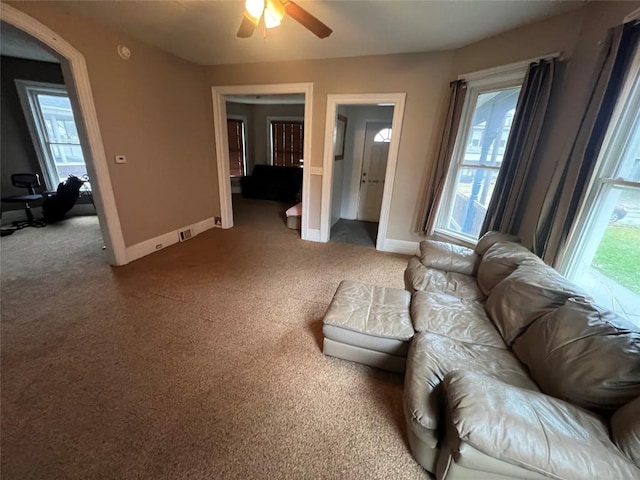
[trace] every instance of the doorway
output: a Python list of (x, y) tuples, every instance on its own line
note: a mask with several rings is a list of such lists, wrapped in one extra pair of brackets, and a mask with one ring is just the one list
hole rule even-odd
[(4, 4), (0, 12), (0, 19), (4, 26), (9, 25), (59, 60), (65, 82), (69, 86), (68, 90), (71, 103), (82, 119), (77, 123), (90, 178), (92, 182), (92, 190), (108, 262), (113, 265), (123, 265), (129, 262), (116, 206), (100, 132), (98, 127), (97, 116), (93, 100), (86, 63), (82, 54), (53, 31), (28, 15), (8, 5)]
[[(230, 172), (229, 149), (229, 140), (227, 126), (227, 101), (250, 96), (254, 97), (277, 96), (283, 97), (290, 96), (298, 97), (302, 96), (304, 107), (303, 119), (305, 132), (303, 143), (303, 160), (310, 158), (311, 154), (311, 112), (313, 85), (309, 83), (302, 83), (298, 84), (285, 84), (242, 86), (230, 86), (212, 87), (216, 151), (221, 214), (219, 224), (223, 229), (232, 228), (234, 224), (232, 188)], [(301, 238), (309, 241), (309, 195), (310, 175), (309, 168), (306, 167), (302, 161), (302, 199)]]
[(406, 93), (393, 94), (328, 95), (325, 140), (324, 173), (322, 198), (321, 241), (337, 240), (341, 237), (351, 238), (350, 243), (375, 245), (376, 250), (386, 250), (389, 213), (398, 154)]

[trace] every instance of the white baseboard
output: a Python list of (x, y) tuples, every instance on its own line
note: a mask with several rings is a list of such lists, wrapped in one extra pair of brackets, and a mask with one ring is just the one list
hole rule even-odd
[(323, 241), (321, 239), (320, 230), (318, 229), (313, 229), (309, 228), (308, 230), (307, 228), (307, 238), (304, 240), (310, 241), (319, 242)]
[(388, 252), (397, 253), (408, 255), (417, 255), (419, 252), (419, 242), (398, 240), (392, 239), (386, 239), (383, 244), (382, 251)]
[(133, 261), (179, 242), (179, 232), (189, 228), (191, 228), (194, 236), (207, 230), (215, 227), (215, 221), (213, 216), (202, 221), (192, 224), (144, 241), (131, 246), (127, 247), (127, 256), (128, 262)]

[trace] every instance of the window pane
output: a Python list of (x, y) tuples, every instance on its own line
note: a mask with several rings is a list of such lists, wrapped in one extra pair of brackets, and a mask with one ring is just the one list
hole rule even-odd
[(70, 102), (68, 97), (56, 95), (51, 95), (39, 93), (36, 96), (45, 124), (45, 132), (48, 142), (80, 144), (78, 134), (74, 120)]
[(605, 191), (598, 206), (593, 212), (590, 222), (589, 229), (579, 255), (579, 263), (575, 266), (574, 280), (581, 285), (595, 298), (596, 302), (625, 316), (638, 325), (640, 324), (640, 189), (634, 188), (612, 187)]
[(482, 165), (497, 166), (501, 165), (506, 144), (510, 131), (520, 90), (520, 86), (492, 92), (482, 93), (478, 95), (470, 129), (467, 135), (467, 141), (463, 159), (463, 165)]
[(448, 228), (472, 237), (478, 238), (495, 185), (499, 170), (478, 168), (460, 168), (457, 180), (452, 212)]
[(83, 175), (87, 174), (87, 172), (83, 156), (80, 146), (61, 144), (50, 145), (51, 155), (53, 159), (59, 182), (65, 181), (70, 174), (81, 178)]
[(383, 129), (382, 129), (376, 134), (374, 138), (374, 142), (379, 143), (390, 143), (391, 139), (391, 135), (392, 131), (391, 128), (385, 128)]
[[(629, 138), (629, 142), (624, 154), (622, 156), (622, 160), (618, 171), (615, 175), (615, 177), (630, 181), (640, 182), (640, 126), (636, 126)], [(636, 122), (640, 122), (640, 116), (637, 116)]]
[(457, 144), (441, 206), (438, 215), (437, 228), (444, 232), (448, 232), (471, 240), (478, 239), (491, 200), (510, 134), (520, 92), (521, 84), (504, 88), (496, 88), (479, 92), (472, 85), (467, 91), (469, 109), (464, 111), (460, 124), (461, 128), (456, 139)]

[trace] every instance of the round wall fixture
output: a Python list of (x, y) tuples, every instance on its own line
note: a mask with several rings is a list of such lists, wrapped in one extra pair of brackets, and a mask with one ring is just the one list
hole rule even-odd
[(131, 57), (131, 51), (127, 46), (123, 45), (119, 45), (118, 44), (117, 49), (118, 54), (122, 59), (127, 60)]

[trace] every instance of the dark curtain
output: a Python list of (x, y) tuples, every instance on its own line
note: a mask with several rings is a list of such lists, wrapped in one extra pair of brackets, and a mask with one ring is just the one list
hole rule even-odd
[(489, 204), (481, 231), (481, 235), (488, 231), (497, 231), (517, 235), (528, 199), (523, 197), (527, 184), (534, 180), (530, 177), (537, 174), (540, 160), (536, 153), (536, 148), (544, 123), (546, 113), (550, 98), (555, 72), (555, 58), (530, 64), (529, 68), (521, 89), (511, 130), (492, 198)]
[(542, 206), (536, 227), (533, 251), (550, 264), (557, 266), (564, 249), (579, 208), (584, 198), (589, 181), (592, 175), (618, 98), (637, 47), (640, 29), (638, 20), (610, 29), (599, 58), (591, 92), (576, 138), (566, 159), (558, 163)]
[(427, 187), (424, 210), (420, 227), (420, 232), (428, 235), (432, 233), (438, 206), (441, 197), (452, 156), (458, 130), (466, 92), (466, 83), (463, 79), (450, 83), (450, 99), (442, 135), (439, 146), (437, 155), (432, 167), (430, 177), (430, 182)]

